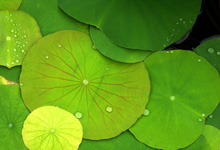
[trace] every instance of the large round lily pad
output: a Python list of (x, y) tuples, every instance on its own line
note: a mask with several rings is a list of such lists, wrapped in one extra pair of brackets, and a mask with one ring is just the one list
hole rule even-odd
[(0, 65), (6, 66), (9, 68), (16, 66), (21, 65), (24, 57), (31, 46), (42, 37), (38, 26), (37, 23), (31, 16), (24, 12), (20, 11), (0, 11), (0, 22), (1, 26), (0, 35), (1, 39), (0, 44)]
[(22, 67), (22, 72), (20, 77), (22, 94), (25, 104), (31, 111), (40, 106), (49, 105), (58, 106), (74, 114), (78, 118), (79, 118), (84, 128), (84, 138), (91, 139), (106, 139), (118, 135), (134, 124), (144, 111), (145, 107), (147, 103), (150, 89), (150, 85), (148, 73), (143, 62), (134, 64), (126, 64), (113, 61), (103, 56), (97, 51), (92, 48), (92, 42), (89, 36), (81, 32), (70, 30), (65, 30), (47, 36), (42, 39), (36, 44), (32, 48), (27, 55)]
[(66, 29), (73, 29), (78, 30), (84, 32), (88, 34), (89, 33), (89, 29), (88, 25), (87, 25), (75, 20), (69, 16), (64, 13), (58, 6), (58, 0), (23, 0), (23, 1), (19, 10), (22, 10), (28, 13), (34, 17), (37, 21), (39, 25), (43, 36), (58, 31)]
[(153, 52), (150, 51), (136, 50), (124, 48), (116, 45), (109, 40), (102, 31), (94, 27), (90, 27), (90, 33), (94, 46), (94, 48), (100, 51), (105, 56), (117, 61), (122, 62), (129, 63), (133, 63), (142, 61)]
[(196, 18), (199, 13), (201, 5), (201, 0), (133, 0), (65, 0), (59, 0), (59, 6), (68, 14), (74, 18), (85, 23), (93, 25), (97, 27), (103, 31), (108, 38), (116, 44), (123, 47), (134, 49), (151, 50), (155, 51), (157, 50), (161, 50), (165, 47), (178, 40), (192, 27), (195, 22)]
[(62, 109), (56, 107), (50, 106), (45, 106), (37, 109), (32, 112), (27, 118), (24, 123), (24, 126), (22, 132), (23, 139), (26, 146), (31, 150), (77, 150), (82, 140), (82, 136), (83, 134), (82, 130), (82, 126), (78, 119), (72, 114)]
[(0, 11), (3, 10), (17, 10), (19, 7), (22, 1), (23, 0), (0, 0)]
[(145, 60), (145, 64), (149, 72), (151, 80), (152, 90), (149, 103), (147, 106), (148, 113), (141, 117), (135, 125), (130, 130), (138, 140), (152, 147), (163, 149), (176, 149), (186, 147), (195, 141), (201, 134), (205, 125), (205, 117), (212, 113), (219, 103), (220, 97), (220, 79), (217, 70), (203, 58), (190, 51), (177, 50), (168, 52), (164, 51), (154, 53)]
[[(23, 142), (22, 137), (22, 129), (24, 120), (25, 120), (29, 113), (28, 109), (25, 106), (21, 98), (20, 93), (19, 85), (11, 82), (1, 77), (0, 77), (0, 115), (1, 113), (0, 122), (0, 149), (5, 150), (25, 150), (26, 148)], [(6, 81), (8, 82), (1, 82), (2, 80)]]
[(17, 82), (17, 83), (19, 82), (19, 78), (21, 71), (21, 66), (17, 66), (10, 69), (8, 69), (8, 68), (4, 66), (0, 66), (0, 76), (2, 76), (11, 81)]
[(219, 129), (220, 129), (220, 103), (218, 106), (212, 114), (207, 117), (207, 121), (206, 122), (207, 125), (211, 125)]
[(220, 43), (219, 45), (220, 41), (220, 37), (217, 37), (209, 40), (207, 40), (201, 44), (197, 47), (196, 46), (195, 52), (199, 55), (207, 59), (218, 71), (220, 74)]
[(153, 149), (138, 141), (135, 138), (129, 131), (127, 131), (114, 138), (110, 139), (97, 141), (87, 140), (83, 140), (82, 144), (80, 145), (79, 150), (153, 150)]

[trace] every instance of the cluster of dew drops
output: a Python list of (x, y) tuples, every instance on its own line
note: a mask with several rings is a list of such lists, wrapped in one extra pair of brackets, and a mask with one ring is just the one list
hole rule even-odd
[[(10, 25), (8, 25), (13, 27), (10, 31), (10, 35), (5, 35), (8, 45), (13, 45), (14, 43), (14, 46), (10, 46), (12, 47), (7, 49), (8, 54), (10, 52), (11, 56), (12, 54), (13, 56), (12, 60), (13, 59), (11, 63), (13, 65), (16, 63), (20, 63), (21, 59), (26, 55), (26, 51), (28, 42), (26, 39), (27, 39), (26, 31), (25, 30), (21, 31), (22, 27), (22, 25), (20, 24), (14, 23), (13, 16), (14, 15), (17, 16), (17, 14), (13, 14), (13, 15), (11, 13), (5, 17), (7, 23), (8, 21)], [(7, 63), (6, 66), (9, 66), (9, 63)], [(21, 39), (23, 40), (20, 40)], [(12, 53), (13, 52), (15, 53)]]

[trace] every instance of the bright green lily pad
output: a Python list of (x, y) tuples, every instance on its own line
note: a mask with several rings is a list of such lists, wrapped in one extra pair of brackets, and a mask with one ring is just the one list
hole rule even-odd
[(220, 105), (218, 105), (218, 106), (212, 114), (207, 117), (206, 125), (207, 123), (207, 125), (211, 125), (219, 129), (220, 129)]
[(136, 50), (135, 50), (124, 48), (116, 45), (111, 42), (105, 35), (105, 34), (96, 28), (94, 27), (90, 27), (90, 34), (94, 45), (96, 49), (100, 51), (103, 55), (116, 61), (128, 63), (133, 63), (142, 61), (153, 52), (150, 51)]
[(141, 117), (138, 121), (130, 130), (138, 140), (152, 147), (163, 149), (176, 149), (186, 147), (195, 141), (201, 134), (205, 125), (205, 117), (212, 113), (219, 103), (220, 97), (220, 80), (219, 75), (215, 68), (203, 58), (190, 51), (176, 50), (168, 52), (164, 51), (154, 53), (145, 60), (145, 64), (149, 72), (152, 87), (151, 91), (150, 101), (147, 107), (148, 113)]
[(19, 7), (22, 1), (23, 0), (0, 0), (0, 11), (5, 10), (17, 10)]
[(207, 59), (218, 71), (220, 74), (220, 43), (219, 45), (220, 41), (220, 37), (216, 37), (216, 38), (211, 39), (204, 42), (197, 47), (196, 48), (194, 51), (199, 55)]
[(0, 66), (0, 76), (2, 76), (6, 78), (8, 80), (13, 81), (18, 83), (19, 82), (19, 78), (21, 71), (21, 66), (17, 66), (10, 69), (8, 69), (8, 68), (4, 66)]
[(211, 147), (211, 150), (219, 150), (220, 148), (220, 130), (212, 126), (208, 125), (206, 125), (206, 126), (203, 133), (204, 136)]
[(161, 50), (172, 43), (180, 39), (184, 35), (186, 34), (189, 29), (191, 29), (195, 22), (196, 18), (200, 11), (201, 4), (201, 0), (181, 0), (183, 1), (175, 0), (107, 0), (59, 0), (59, 6), (68, 14), (74, 18), (85, 23), (90, 24), (95, 26), (103, 31), (108, 38), (114, 43), (120, 46), (133, 49), (152, 50), (152, 51)]
[(32, 112), (27, 118), (24, 123), (24, 126), (22, 132), (23, 139), (26, 146), (31, 150), (77, 150), (82, 140), (83, 133), (82, 130), (82, 126), (80, 122), (75, 116), (68, 112), (62, 109), (56, 107), (50, 106), (45, 106), (37, 109)]
[(79, 150), (153, 150), (153, 149), (146, 146), (145, 144), (141, 143), (135, 139), (135, 137), (128, 131), (125, 132), (114, 138), (106, 140), (95, 141), (89, 140), (83, 140), (82, 144), (80, 145)]
[(1, 38), (0, 45), (0, 65), (6, 66), (9, 68), (16, 66), (21, 65), (24, 57), (25, 57), (26, 53), (33, 44), (41, 38), (41, 34), (38, 27), (37, 23), (31, 16), (24, 12), (20, 11), (0, 11), (0, 21), (1, 27), (0, 34)]
[[(15, 84), (1, 77), (0, 76), (0, 115), (1, 113), (0, 122), (0, 149), (5, 150), (25, 150), (26, 148), (23, 142), (22, 137), (22, 129), (24, 120), (25, 120), (29, 113), (28, 109), (25, 106), (21, 98), (20, 93), (20, 89), (18, 84)], [(6, 82), (1, 82), (2, 81), (8, 81)]]
[(31, 111), (40, 106), (49, 105), (58, 106), (74, 114), (78, 119), (79, 117), (84, 129), (84, 138), (89, 139), (105, 139), (116, 136), (130, 127), (140, 117), (144, 110), (147, 103), (150, 89), (150, 85), (148, 73), (143, 62), (134, 64), (126, 64), (113, 61), (103, 56), (97, 51), (92, 48), (92, 42), (90, 37), (86, 34), (76, 31), (67, 30), (55, 33), (45, 37), (32, 47), (26, 57), (22, 67), (22, 72), (20, 77), (22, 94), (25, 104)]
[(54, 32), (66, 29), (73, 29), (78, 30), (82, 32), (89, 33), (89, 29), (88, 25), (82, 23), (75, 20), (69, 16), (64, 13), (58, 6), (58, 0), (23, 0), (23, 1), (19, 10), (22, 10), (28, 13), (34, 17), (37, 21), (39, 25), (43, 36), (48, 35), (46, 34), (54, 33)]

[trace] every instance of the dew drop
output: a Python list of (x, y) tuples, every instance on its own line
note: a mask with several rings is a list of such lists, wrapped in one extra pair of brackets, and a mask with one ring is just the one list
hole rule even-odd
[(143, 114), (144, 116), (148, 116), (150, 113), (151, 112), (147, 109), (146, 108)]
[(7, 52), (9, 52), (9, 49), (7, 49)]
[(202, 116), (205, 117), (206, 116), (203, 112)]
[(201, 62), (201, 59), (198, 59), (198, 62)]
[(97, 48), (96, 49), (95, 45), (93, 45), (92, 48), (96, 50)]
[(170, 96), (170, 100), (174, 101), (175, 100), (175, 96)]
[(12, 28), (11, 32), (13, 33), (14, 31)]
[(24, 39), (25, 38), (28, 36), (24, 35)]
[(60, 44), (57, 46), (61, 48), (63, 46)]
[(88, 80), (84, 79), (83, 82), (84, 85), (88, 85), (89, 81), (88, 83)]
[(22, 51), (21, 49), (22, 53), (26, 52), (22, 49)]
[(209, 118), (213, 118), (213, 115), (210, 115)]
[(7, 38), (7, 41), (11, 41), (11, 37), (7, 36), (6, 40)]
[(15, 39), (17, 36), (18, 35), (14, 35)]
[(213, 48), (208, 48), (208, 53), (213, 54), (215, 52)]
[(180, 22), (181, 21), (184, 19), (180, 18)]
[(23, 86), (22, 82), (21, 84), (20, 82), (20, 86)]
[(19, 63), (19, 60), (16, 60), (16, 63)]
[(199, 118), (199, 122), (202, 122), (202, 120), (203, 119)]
[(16, 52), (16, 49), (13, 50)]
[(217, 55), (220, 55), (220, 52), (217, 52)]
[(75, 117), (79, 119), (82, 118), (82, 113), (78, 112), (76, 112), (75, 115)]
[(106, 68), (107, 72), (109, 69), (110, 68)]
[(110, 113), (111, 113), (113, 109), (111, 108), (113, 107), (108, 106), (107, 108), (106, 106), (106, 111)]
[(10, 63), (13, 65), (14, 63), (15, 62)]
[(48, 57), (50, 56), (45, 56), (46, 59), (50, 58)]
[(170, 53), (173, 54), (174, 52), (174, 50), (171, 50)]
[(8, 125), (8, 128), (12, 128), (13, 126), (12, 122), (11, 124), (10, 122)]

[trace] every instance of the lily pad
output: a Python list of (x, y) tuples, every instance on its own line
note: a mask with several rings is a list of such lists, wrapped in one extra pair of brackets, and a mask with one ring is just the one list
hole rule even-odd
[(218, 71), (220, 74), (220, 43), (219, 45), (220, 41), (220, 37), (217, 37), (212, 39), (206, 40), (201, 44), (197, 47), (196, 47), (194, 51), (199, 55), (207, 59)]
[(19, 10), (22, 10), (28, 13), (34, 17), (37, 21), (39, 25), (43, 36), (48, 35), (46, 34), (54, 33), (54, 32), (66, 29), (73, 29), (78, 30), (84, 32), (88, 34), (89, 33), (89, 29), (88, 25), (87, 25), (75, 20), (69, 16), (64, 13), (58, 6), (58, 0), (23, 0), (23, 1)]
[(113, 43), (107, 38), (103, 32), (94, 27), (90, 27), (90, 33), (95, 49), (98, 49), (101, 53), (107, 57), (112, 59), (116, 61), (128, 63), (133, 63), (142, 61), (153, 52), (149, 51), (137, 50), (134, 50), (125, 48), (118, 46)]
[(21, 71), (21, 66), (17, 66), (10, 69), (8, 69), (8, 68), (4, 66), (0, 66), (0, 76), (2, 76), (6, 78), (8, 80), (13, 81), (18, 83), (19, 82), (19, 78)]
[(23, 0), (1, 0), (0, 3), (0, 11), (3, 10), (17, 10), (19, 7), (22, 1)]
[(145, 60), (145, 64), (149, 72), (152, 87), (151, 91), (150, 100), (146, 112), (130, 130), (138, 140), (152, 147), (162, 149), (176, 149), (186, 147), (195, 141), (201, 134), (205, 126), (205, 117), (212, 113), (219, 103), (220, 97), (220, 79), (217, 70), (203, 58), (190, 51), (176, 50), (168, 52), (164, 51), (154, 53)]
[(186, 34), (188, 30), (192, 28), (198, 15), (200, 11), (201, 4), (201, 0), (188, 0), (184, 1), (170, 0), (155, 0), (157, 1), (149, 0), (91, 0), (59, 0), (59, 6), (68, 14), (74, 18), (85, 23), (95, 26), (103, 31), (108, 38), (114, 43), (120, 46), (133, 49), (150, 50), (155, 51), (164, 49), (165, 47), (178, 40), (184, 35)]
[(26, 105), (31, 111), (40, 106), (49, 105), (58, 106), (74, 114), (78, 118), (79, 118), (84, 128), (84, 138), (97, 140), (110, 138), (118, 135), (130, 127), (140, 117), (144, 110), (147, 103), (150, 89), (150, 85), (148, 73), (143, 62), (134, 64), (126, 64), (113, 61), (103, 56), (97, 51), (92, 48), (92, 42), (90, 37), (86, 34), (77, 31), (65, 30), (47, 36), (42, 39), (36, 44), (32, 48), (27, 55), (23, 64), (20, 80), (22, 85), (21, 89), (23, 98)]
[(220, 130), (212, 126), (208, 125), (206, 125), (206, 126), (203, 133), (204, 136), (211, 147), (212, 150), (216, 150), (220, 149)]
[(220, 103), (218, 106), (212, 114), (207, 117), (207, 121), (206, 122), (207, 125), (211, 125), (219, 129), (220, 129)]
[(153, 149), (138, 141), (135, 138), (129, 131), (127, 131), (114, 138), (110, 139), (97, 141), (87, 140), (83, 140), (82, 144), (80, 145), (79, 150), (153, 150)]
[(0, 61), (0, 65), (6, 66), (9, 68), (16, 66), (21, 65), (26, 53), (33, 44), (41, 38), (41, 34), (38, 27), (37, 23), (31, 16), (24, 12), (20, 11), (0, 11), (0, 21), (1, 27), (0, 34), (1, 38), (0, 45), (0, 57), (1, 57)]
[(19, 85), (12, 82), (10, 82), (2, 77), (0, 77), (0, 115), (1, 113), (0, 122), (0, 149), (7, 150), (25, 150), (26, 148), (23, 142), (22, 137), (22, 129), (24, 120), (25, 120), (29, 113), (28, 109), (25, 106), (21, 98)]
[(50, 106), (44, 106), (46, 107), (41, 107), (33, 111), (27, 118), (24, 123), (24, 126), (22, 132), (23, 139), (26, 146), (31, 150), (77, 150), (82, 140), (83, 133), (82, 130), (82, 126), (78, 119), (75, 116), (68, 112), (62, 109), (56, 107)]

